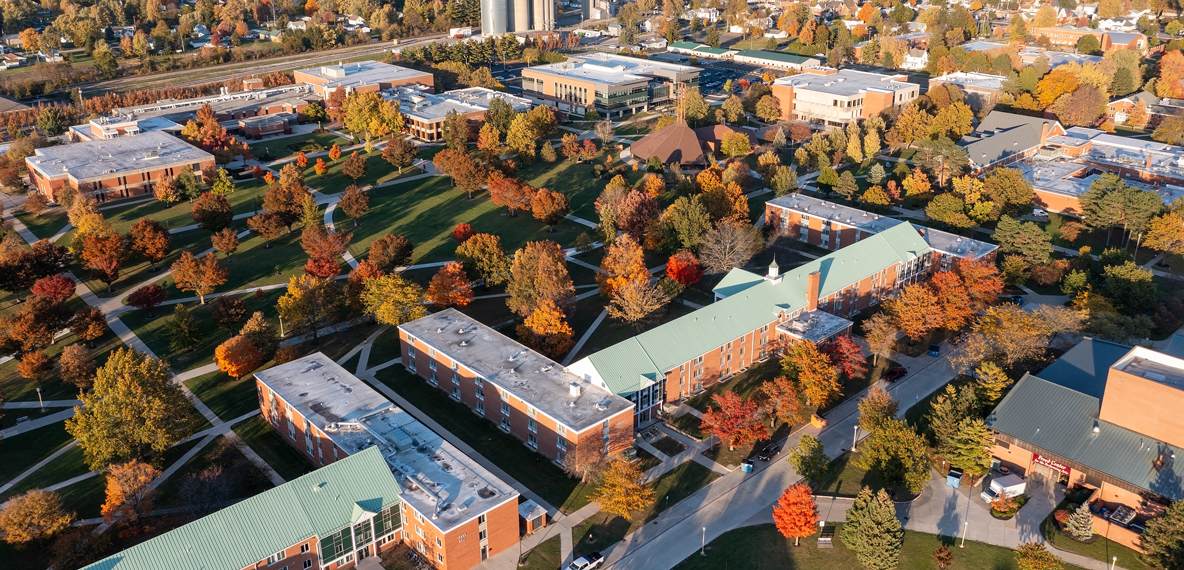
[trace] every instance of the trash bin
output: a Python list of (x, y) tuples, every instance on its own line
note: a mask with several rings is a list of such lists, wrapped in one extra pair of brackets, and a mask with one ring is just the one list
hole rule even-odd
[(936, 357), (940, 356), (940, 344), (930, 344), (929, 346), (928, 355)]
[(946, 484), (951, 487), (956, 488), (960, 487), (963, 474), (962, 470), (954, 469), (950, 469), (947, 475), (946, 480)]
[(741, 461), (741, 468), (742, 472), (749, 473), (753, 471), (753, 460), (746, 459)]

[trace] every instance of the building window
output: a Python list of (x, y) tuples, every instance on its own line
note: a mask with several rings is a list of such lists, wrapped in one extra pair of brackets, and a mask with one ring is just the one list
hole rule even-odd
[(510, 423), (510, 419), (507, 417), (503, 417), (500, 426), (504, 431), (509, 432), (511, 428)]
[(557, 448), (561, 450), (567, 450), (567, 442), (565, 438), (559, 437), (556, 442)]
[(413, 515), (416, 521), (422, 523), (424, 522), (424, 518), (421, 513), (417, 511), (413, 511)]
[(431, 372), (429, 375), (429, 383), (434, 386), (438, 386), (438, 382), (437, 377), (435, 372)]
[(310, 548), (309, 544), (305, 543), (300, 546), (300, 553), (306, 553), (308, 552)]
[(528, 439), (527, 444), (534, 449), (538, 448), (537, 436), (533, 434), (528, 434)]
[(479, 387), (477, 387), (475, 391), (476, 398), (479, 400), (483, 400), (484, 398), (484, 393), (483, 388)]
[(533, 433), (537, 433), (537, 424), (536, 420), (532, 419), (528, 419), (528, 430)]
[(476, 404), (475, 408), (477, 412), (478, 413), (482, 415), (486, 414), (485, 413), (485, 409), (484, 402), (479, 400)]
[(460, 387), (454, 387), (452, 391), (452, 398), (458, 401), (460, 401), (461, 397)]
[(266, 560), (266, 564), (270, 565), (271, 564), (284, 560), (286, 557), (285, 551), (282, 550), (270, 556)]
[(479, 541), (483, 541), (487, 539), (487, 530), (483, 529), (479, 531)]
[(565, 465), (566, 461), (566, 454), (562, 451), (556, 452), (556, 457), (555, 462), (561, 466)]
[(503, 401), (500, 405), (500, 409), (502, 414), (506, 416), (510, 415), (510, 408), (508, 404), (508, 403)]
[(429, 363), (429, 369), (433, 371), (436, 371), (438, 366), (437, 362), (434, 360), (430, 360)]
[(436, 556), (438, 562), (442, 564), (444, 562), (444, 558), (442, 554), (443, 553), (437, 553)]
[(304, 570), (308, 570), (312, 567), (313, 561), (312, 559), (305, 559), (302, 566)]
[(437, 537), (436, 536), (436, 541), (437, 547), (443, 547), (443, 544), (441, 538)]
[[(480, 526), (486, 523), (486, 515), (484, 514), (480, 514), (477, 519)], [(484, 538), (484, 536), (481, 537)]]
[(414, 345), (409, 343), (407, 351), (410, 358), (415, 358), (416, 354), (416, 351)]
[(527, 413), (528, 417), (533, 418), (537, 417), (537, 410), (532, 406), (528, 406), (527, 409)]
[(483, 387), (484, 383), (483, 379), (479, 377), (475, 377), (474, 380), (474, 384), (478, 387)]
[(416, 527), (416, 533), (419, 537), (424, 538), (425, 538), (425, 534), (422, 528), (423, 527)]
[(565, 426), (561, 424), (557, 424), (556, 427), (556, 431), (559, 435), (563, 436), (566, 435), (566, 428)]

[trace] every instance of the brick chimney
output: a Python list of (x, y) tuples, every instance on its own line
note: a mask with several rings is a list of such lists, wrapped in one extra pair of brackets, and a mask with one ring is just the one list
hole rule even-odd
[(808, 274), (807, 295), (807, 310), (813, 310), (817, 309), (819, 303), (820, 279), (820, 271), (815, 271)]

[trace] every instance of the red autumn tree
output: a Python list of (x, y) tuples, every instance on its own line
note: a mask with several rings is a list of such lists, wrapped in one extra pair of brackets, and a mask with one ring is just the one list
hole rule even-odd
[(758, 405), (754, 400), (742, 398), (730, 390), (722, 395), (713, 395), (712, 399), (718, 409), (709, 407), (703, 414), (700, 428), (705, 430), (727, 445), (731, 451), (738, 445), (747, 445), (769, 437), (767, 426), (758, 417)]
[(211, 237), (213, 247), (227, 258), (236, 251), (239, 245), (239, 240), (235, 231), (230, 228), (225, 228), (219, 232), (214, 233)]
[(487, 178), (491, 201), (496, 205), (509, 208), (509, 216), (514, 218), (516, 211), (529, 209), (531, 205), (531, 200), (536, 193), (535, 189), (529, 185), (516, 179), (503, 176), (500, 171), (493, 171)]
[(35, 296), (47, 299), (55, 303), (63, 302), (69, 298), (75, 293), (76, 285), (72, 278), (63, 275), (54, 275), (37, 280), (32, 287), (32, 292)]
[(688, 250), (683, 250), (670, 257), (666, 265), (666, 275), (684, 287), (697, 283), (701, 278), (704, 272), (698, 260), (693, 253)]
[(452, 232), (452, 237), (459, 243), (463, 243), (476, 234), (468, 223), (463, 223), (457, 225)]
[(836, 338), (823, 348), (822, 352), (827, 356), (834, 367), (849, 378), (860, 378), (867, 372), (866, 359), (863, 354), (862, 347), (858, 344), (848, 335), (843, 335)]
[(455, 262), (449, 262), (442, 267), (433, 277), (430, 282), (425, 295), (426, 299), (440, 307), (459, 306), (463, 307), (472, 301), (473, 295), (470, 282), (462, 264)]
[(968, 290), (958, 275), (950, 271), (942, 271), (933, 276), (930, 280), (929, 284), (936, 297), (941, 313), (944, 328), (951, 331), (960, 329), (966, 325), (975, 314)]
[(369, 209), (369, 205), (370, 199), (368, 194), (360, 189), (357, 185), (351, 184), (345, 190), (338, 202), (338, 207), (349, 217), (353, 220), (353, 226), (357, 228), (358, 219), (364, 215)]
[(163, 303), (167, 296), (166, 291), (159, 285), (154, 284), (141, 287), (132, 292), (127, 298), (127, 303), (132, 306), (140, 309), (147, 310), (150, 318), (155, 316), (154, 311), (156, 307)]
[(150, 262), (151, 271), (156, 272), (155, 263), (159, 262), (171, 253), (171, 235), (165, 227), (154, 219), (142, 218), (130, 227), (128, 236), (131, 240), (131, 248), (133, 253)]
[(102, 236), (90, 235), (84, 239), (83, 257), (86, 267), (90, 269), (93, 277), (107, 284), (107, 291), (111, 292), (111, 284), (119, 278), (122, 265), (126, 262), (128, 255), (127, 241), (124, 235), (117, 234)]
[(636, 190), (631, 190), (616, 207), (617, 227), (621, 230), (626, 232), (636, 240), (641, 241), (652, 221), (657, 218), (661, 208), (657, 200), (644, 191)]
[(338, 260), (344, 253), (353, 234), (326, 229), (322, 226), (316, 225), (305, 229), (302, 236), (301, 245), (310, 258), (310, 263), (314, 261), (325, 269), (332, 267), (333, 272), (327, 275), (309, 270), (309, 266), (306, 266), (306, 271), (323, 277), (330, 277), (339, 275)]
[(276, 179), (272, 171), (269, 170), (264, 173), (263, 178), (265, 182), (269, 185), (275, 184)]
[(69, 327), (73, 333), (81, 339), (87, 342), (88, 348), (94, 348), (94, 341), (103, 335), (107, 329), (107, 325), (106, 316), (97, 308), (89, 307), (75, 313), (69, 322)]
[(787, 538), (795, 538), (795, 546), (800, 545), (800, 538), (813, 535), (818, 529), (818, 511), (810, 487), (803, 483), (796, 483), (785, 490), (774, 507), (773, 516), (775, 524), (779, 532)]
[(232, 208), (224, 196), (206, 192), (194, 204), (192, 208), (192, 215), (200, 228), (214, 233), (230, 226), (234, 216)]
[(350, 271), (348, 278), (348, 284), (346, 288), (346, 297), (351, 310), (361, 313), (363, 307), (362, 299), (361, 297), (365, 289), (366, 285), (370, 280), (381, 277), (386, 274), (368, 259), (359, 262), (356, 268)]
[(245, 337), (240, 335), (227, 340), (216, 348), (215, 355), (215, 361), (221, 371), (232, 377), (239, 378), (249, 373), (257, 367), (262, 360), (262, 353)]
[(270, 248), (270, 241), (281, 236), (285, 230), (285, 225), (281, 216), (272, 212), (264, 212), (248, 218), (248, 226), (265, 239), (265, 250)]

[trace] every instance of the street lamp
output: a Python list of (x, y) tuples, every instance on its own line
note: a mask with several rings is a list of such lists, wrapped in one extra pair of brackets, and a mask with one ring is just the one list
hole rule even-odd
[(706, 527), (703, 527), (702, 529), (701, 552), (701, 556), (705, 556), (705, 535)]
[(964, 530), (963, 534), (959, 548), (964, 548), (964, 546), (966, 535), (968, 528), (969, 521), (968, 520), (964, 522)]
[(40, 406), (40, 410), (43, 414), (45, 412), (45, 408), (42, 397), (42, 389), (39, 385), (36, 390), (38, 397)]
[(856, 452), (858, 434), (859, 432), (859, 426), (857, 423), (854, 427), (854, 434), (853, 439), (852, 452)]
[(1109, 570), (1114, 570), (1116, 564), (1117, 558), (1117, 556), (1113, 556), (1112, 559)]

